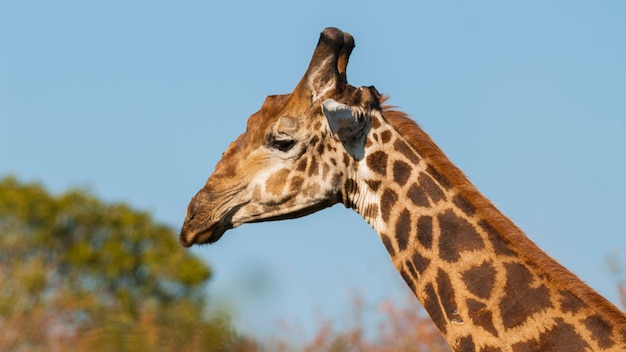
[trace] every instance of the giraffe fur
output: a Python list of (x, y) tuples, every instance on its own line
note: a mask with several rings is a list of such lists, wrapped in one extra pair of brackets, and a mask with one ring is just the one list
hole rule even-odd
[(185, 246), (216, 242), (228, 230), (244, 223), (298, 218), (339, 203), (359, 213), (376, 230), (399, 273), (424, 307), (454, 351), (626, 351), (626, 315), (540, 249), (507, 217), (490, 202), (445, 155), (424, 131), (404, 113), (384, 105), (387, 99), (373, 87), (354, 87), (348, 84), (346, 70), (354, 44), (352, 36), (335, 28), (327, 28), (322, 32), (307, 71), (292, 93), (269, 96), (259, 111), (249, 118), (246, 130), (226, 150), (205, 185), (190, 201), (180, 235), (180, 243)]

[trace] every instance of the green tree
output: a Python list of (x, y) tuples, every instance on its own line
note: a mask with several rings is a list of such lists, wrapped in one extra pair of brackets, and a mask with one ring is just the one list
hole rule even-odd
[(211, 275), (208, 266), (179, 246), (171, 229), (154, 221), (148, 213), (137, 211), (124, 204), (106, 204), (83, 190), (73, 190), (57, 196), (49, 194), (41, 185), (21, 183), (13, 177), (0, 179), (0, 332), (0, 350), (5, 351), (130, 351), (206, 351), (229, 350), (246, 343), (233, 332), (226, 317), (205, 318), (205, 286)]

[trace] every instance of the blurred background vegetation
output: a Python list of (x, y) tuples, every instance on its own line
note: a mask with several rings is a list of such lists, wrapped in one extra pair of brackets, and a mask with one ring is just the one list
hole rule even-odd
[(124, 204), (105, 204), (84, 190), (72, 190), (57, 196), (51, 195), (38, 184), (24, 184), (13, 178), (0, 179), (0, 351), (207, 351), (236, 350), (243, 339), (232, 330), (226, 316), (207, 317), (204, 313), (206, 304), (205, 287), (211, 276), (210, 267), (179, 247), (172, 229), (156, 223), (149, 214), (135, 210)]
[[(59, 195), (52, 195), (39, 184), (22, 182), (12, 177), (0, 178), (0, 351), (338, 351), (450, 351), (423, 309), (416, 309), (416, 301), (408, 296), (406, 302), (381, 302), (376, 309), (380, 318), (374, 334), (367, 334), (362, 317), (365, 307), (358, 297), (353, 297), (353, 325), (339, 328), (331, 321), (321, 321), (315, 335), (309, 339), (294, 339), (298, 329), (288, 322), (283, 323), (284, 336), (261, 340), (252, 336), (243, 336), (234, 330), (226, 313), (207, 313), (210, 302), (205, 289), (211, 278), (211, 270), (205, 263), (178, 245), (175, 230), (157, 223), (148, 213), (136, 210), (125, 204), (106, 204), (85, 190), (75, 189)], [(615, 274), (623, 305), (626, 296), (620, 255), (610, 256), (609, 269)]]

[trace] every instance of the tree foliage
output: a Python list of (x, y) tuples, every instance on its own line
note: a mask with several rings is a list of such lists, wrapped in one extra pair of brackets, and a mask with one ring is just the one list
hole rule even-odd
[(208, 351), (230, 349), (241, 340), (233, 332), (226, 317), (206, 318), (204, 312), (206, 302), (205, 287), (212, 273), (204, 263), (178, 246), (172, 229), (154, 222), (148, 213), (137, 211), (124, 204), (106, 204), (83, 190), (73, 190), (55, 197), (38, 184), (24, 184), (12, 177), (0, 179), (0, 332), (0, 351), (85, 351), (143, 351)]

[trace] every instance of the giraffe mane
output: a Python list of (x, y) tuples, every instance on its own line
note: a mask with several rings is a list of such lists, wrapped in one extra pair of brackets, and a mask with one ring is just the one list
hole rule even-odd
[[(583, 302), (609, 318), (611, 324), (621, 325), (626, 330), (626, 316), (610, 302), (592, 289), (576, 276), (543, 251), (531, 240), (507, 217), (498, 210), (469, 180), (460, 169), (453, 164), (444, 153), (420, 127), (406, 114), (397, 110), (395, 106), (383, 105), (382, 110), (382, 115), (406, 140), (411, 146), (421, 153), (430, 161), (437, 172), (441, 173), (476, 210), (489, 225), (516, 249), (520, 254), (525, 256), (528, 260), (538, 265), (552, 278), (559, 278), (569, 290)], [(389, 97), (382, 97), (381, 104), (386, 101)]]

